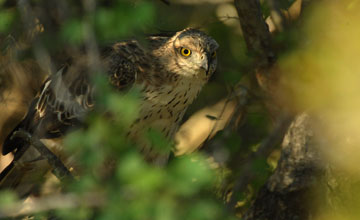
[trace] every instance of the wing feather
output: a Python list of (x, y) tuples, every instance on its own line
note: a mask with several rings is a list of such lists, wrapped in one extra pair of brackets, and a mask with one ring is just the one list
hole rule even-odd
[[(82, 124), (82, 120), (85, 114), (93, 108), (94, 104), (94, 96), (96, 89), (91, 80), (91, 69), (88, 61), (77, 59), (72, 65), (66, 65), (46, 80), (39, 95), (34, 100), (25, 118), (20, 123), (9, 135), (3, 145), (3, 155), (25, 145), (22, 140), (10, 139), (13, 132), (21, 128), (26, 130), (40, 138), (54, 138), (62, 136), (69, 130)], [(149, 62), (145, 53), (136, 41), (128, 41), (115, 44), (106, 50), (102, 56), (102, 63), (109, 80), (109, 84), (119, 90), (123, 90), (134, 83), (138, 74), (142, 74), (145, 71), (141, 64)]]

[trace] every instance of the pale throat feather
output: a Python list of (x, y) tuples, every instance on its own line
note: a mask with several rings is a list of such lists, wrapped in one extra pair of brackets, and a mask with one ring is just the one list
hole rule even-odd
[(176, 131), (187, 108), (194, 100), (197, 97), (203, 86), (208, 81), (204, 77), (190, 77), (183, 75), (177, 75), (169, 82), (160, 86), (141, 84), (143, 99), (142, 97), (140, 108), (139, 117), (132, 126), (130, 130), (130, 137), (134, 138), (138, 138), (145, 129), (154, 129), (161, 132), (166, 138), (172, 139)]

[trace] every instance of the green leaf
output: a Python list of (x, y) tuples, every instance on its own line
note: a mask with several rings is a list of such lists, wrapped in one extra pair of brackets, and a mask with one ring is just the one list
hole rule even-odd
[(62, 29), (61, 32), (61, 37), (64, 42), (68, 42), (72, 44), (78, 45), (82, 43), (84, 41), (85, 31), (84, 25), (82, 21), (78, 19), (71, 19), (64, 24)]
[(143, 29), (146, 25), (151, 23), (154, 17), (155, 13), (154, 7), (152, 3), (145, 1), (140, 1), (135, 4), (131, 4), (131, 2), (119, 2), (115, 7), (111, 8), (102, 8), (97, 10), (94, 17), (95, 19), (94, 23), (96, 32), (98, 37), (103, 40), (111, 40), (120, 38), (124, 36), (128, 36), (131, 32), (132, 33), (138, 29)]
[(214, 180), (214, 174), (210, 167), (208, 162), (200, 155), (193, 154), (193, 155), (182, 156), (182, 157), (176, 159), (169, 169), (171, 177), (170, 181), (172, 182), (171, 186), (172, 185), (176, 193), (178, 193), (181, 195), (187, 196), (191, 195), (195, 193), (203, 187), (207, 186), (205, 185), (211, 186)]
[(0, 206), (4, 206), (9, 205), (17, 201), (17, 197), (14, 192), (5, 190), (4, 191), (0, 191)]
[(13, 21), (14, 23), (15, 16), (15, 12), (12, 10), (0, 10), (0, 33), (3, 33), (8, 32), (8, 31), (12, 25)]
[(150, 141), (150, 144), (154, 149), (156, 151), (159, 153), (163, 153), (165, 154), (170, 153), (171, 150), (173, 145), (168, 141), (160, 131), (152, 129), (149, 129), (146, 134), (147, 139)]

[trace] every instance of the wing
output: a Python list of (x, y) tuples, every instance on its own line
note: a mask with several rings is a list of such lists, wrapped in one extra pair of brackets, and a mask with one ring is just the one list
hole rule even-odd
[[(20, 139), (16, 138), (11, 139), (13, 132), (19, 129), (24, 129), (39, 138), (54, 138), (61, 137), (70, 130), (80, 126), (86, 113), (92, 109), (94, 105), (94, 95), (96, 92), (96, 87), (92, 82), (92, 66), (88, 59), (78, 60), (70, 65), (65, 66), (46, 80), (39, 95), (34, 99), (25, 117), (9, 135), (4, 142), (2, 152), (4, 155), (22, 147), (25, 143)], [(127, 41), (118, 43), (102, 51), (101, 61), (102, 67), (107, 75), (110, 85), (119, 90), (123, 90), (134, 83), (138, 75), (143, 75), (148, 63), (145, 52), (136, 41)]]

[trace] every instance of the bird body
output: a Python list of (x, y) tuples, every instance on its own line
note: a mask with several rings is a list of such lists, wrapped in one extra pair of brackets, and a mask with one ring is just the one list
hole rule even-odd
[[(130, 128), (129, 137), (134, 140), (139, 140), (145, 131), (145, 128), (160, 131), (167, 139), (172, 140), (179, 126), (179, 124), (185, 113), (188, 107), (194, 100), (207, 80), (203, 78), (198, 78), (178, 77), (180, 78), (175, 78), (167, 84), (164, 84), (159, 87), (150, 85), (141, 85), (142, 90), (141, 90), (143, 97), (140, 105), (140, 109), (138, 119), (134, 122)], [(145, 146), (143, 142), (141, 148), (142, 146), (145, 156), (153, 161), (155, 160), (157, 164), (164, 164), (167, 157), (163, 158), (151, 152), (151, 146)]]
[(170, 128), (179, 123), (185, 112), (187, 108), (193, 101), (196, 97), (200, 91), (205, 82), (195, 82), (188, 79), (183, 79), (169, 85), (164, 85), (159, 88), (151, 86), (143, 86), (143, 99), (140, 106), (139, 120), (132, 125), (140, 124), (149, 125), (154, 124), (153, 128), (154, 127), (163, 132), (166, 137), (172, 137), (172, 133)]
[[(216, 52), (218, 45), (215, 40), (199, 30), (191, 29), (186, 29), (169, 36), (149, 36), (146, 45), (141, 45), (138, 41), (132, 40), (117, 43), (103, 51), (100, 58), (100, 67), (109, 79), (109, 84), (117, 90), (123, 91), (127, 88), (139, 88), (141, 96), (139, 114), (129, 130), (129, 137), (134, 140), (138, 139), (147, 129), (156, 129), (169, 139), (172, 139), (187, 108), (194, 100), (217, 67)], [(42, 90), (32, 103), (26, 116), (14, 130), (23, 129), (39, 139), (56, 138), (63, 136), (68, 131), (81, 125), (83, 116), (94, 107), (94, 95), (97, 91), (96, 86), (91, 82), (94, 71), (94, 65), (91, 59), (79, 59), (66, 66), (48, 78), (44, 84)], [(15, 154), (21, 151), (19, 149), (26, 147), (24, 141), (17, 138), (11, 139), (12, 132), (3, 144), (3, 154), (16, 150)], [(1, 174), (0, 186), (7, 175)], [(146, 145), (145, 155), (152, 150)]]

